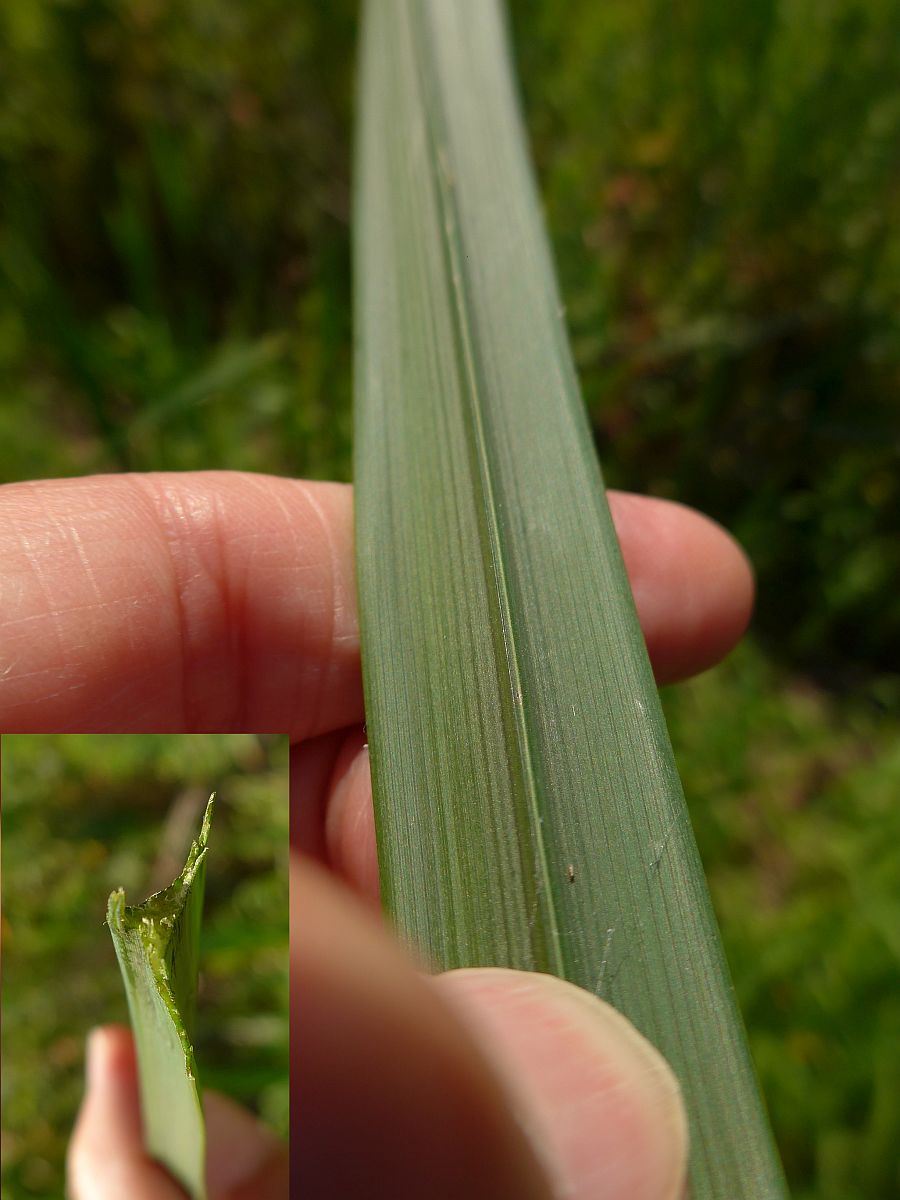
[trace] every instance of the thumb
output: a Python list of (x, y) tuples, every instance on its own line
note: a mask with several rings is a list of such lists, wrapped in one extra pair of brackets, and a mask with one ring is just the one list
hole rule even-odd
[[(136, 1058), (132, 1036), (126, 1027), (108, 1026), (93, 1030), (88, 1040), (86, 1065), (87, 1089), (69, 1147), (67, 1166), (69, 1196), (75, 1200), (184, 1200), (185, 1194), (161, 1166), (146, 1155), (142, 1135)], [(282, 1200), (288, 1190), (287, 1148), (247, 1110), (220, 1094), (208, 1092), (203, 1096), (207, 1135), (207, 1177), (209, 1200)]]
[(570, 1200), (678, 1200), (686, 1194), (687, 1124), (678, 1084), (662, 1056), (620, 1013), (590, 993), (551, 976), (491, 968), (455, 970), (436, 977), (433, 982), (455, 1010), (506, 1087), (509, 1100), (558, 1194)]
[(142, 1138), (135, 1052), (130, 1032), (123, 1027), (108, 1026), (93, 1030), (88, 1038), (86, 1061), (86, 1092), (69, 1147), (67, 1161), (68, 1190), (72, 1200), (116, 1200), (125, 1196), (140, 1200), (184, 1200), (184, 1193), (161, 1167), (146, 1156)]

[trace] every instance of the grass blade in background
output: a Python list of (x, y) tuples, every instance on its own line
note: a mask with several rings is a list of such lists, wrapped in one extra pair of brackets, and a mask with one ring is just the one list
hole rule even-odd
[(691, 1128), (691, 1189), (694, 1200), (782, 1197), (784, 1183), (756, 1082), (651, 671), (613, 529), (561, 317), (560, 303), (514, 90), (501, 12), (494, 0), (371, 0), (365, 7), (355, 221), (357, 550), (366, 705), (384, 903), (402, 933), (440, 968), (492, 964), (552, 972), (606, 998), (630, 1018), (670, 1060), (683, 1086)]
[(205, 877), (205, 863), (213, 804), (212, 795), (207, 805), (199, 838), (192, 843), (183, 871), (172, 884), (137, 906), (126, 906), (122, 888), (110, 894), (107, 918), (125, 986), (138, 1060), (143, 1127), (147, 1152), (164, 1164), (194, 1200), (205, 1198), (205, 1131), (192, 1042), (195, 1015), (200, 933)]

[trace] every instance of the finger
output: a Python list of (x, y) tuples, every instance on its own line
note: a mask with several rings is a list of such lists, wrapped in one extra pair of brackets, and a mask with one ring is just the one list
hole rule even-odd
[(380, 908), (380, 891), (375, 828), (367, 738), (364, 727), (356, 726), (325, 738), (313, 739), (294, 748), (291, 795), (297, 799), (293, 806), (292, 844), (303, 853), (324, 863), (337, 872), (363, 898)]
[(8, 485), (0, 490), (0, 561), (3, 565), (0, 613), (0, 727), (4, 730), (278, 731), (302, 738), (361, 719), (362, 703), (352, 559), (352, 501), (349, 487), (222, 472), (101, 477)]
[(184, 1194), (164, 1170), (145, 1155), (142, 1138), (136, 1064), (132, 1037), (127, 1029), (110, 1026), (94, 1030), (89, 1037), (87, 1051), (86, 1092), (69, 1147), (67, 1159), (68, 1191), (73, 1200), (119, 1200), (125, 1196), (149, 1200), (184, 1200)]
[(551, 1200), (535, 1156), (506, 1106), (505, 1097), (457, 1020), (372, 918), (320, 869), (294, 858), (291, 889), (291, 989), (299, 1007), (291, 1045), (293, 1079), (291, 1192), (317, 1200), (340, 1196), (384, 1196), (396, 1200), (456, 1200), (463, 1196), (489, 1196), (504, 1200)]
[(752, 567), (737, 542), (719, 525), (702, 514), (674, 502), (624, 493), (610, 493), (610, 505), (639, 617), (658, 684), (668, 684), (694, 675), (721, 661), (745, 632), (752, 610), (754, 591)]
[[(273, 730), (301, 739), (329, 732), (362, 719), (362, 702), (352, 556), (352, 502), (349, 488), (225, 472), (102, 477), (0, 487), (0, 561), (3, 565), (0, 617), (0, 729), (12, 730)], [(745, 558), (724, 531), (692, 511), (655, 499), (612, 495), (613, 510), (651, 654), (662, 681), (708, 665), (740, 635), (749, 614), (753, 586)]]
[(537, 1146), (558, 1195), (577, 1200), (645, 1200), (679, 1200), (685, 1193), (687, 1158), (687, 1123), (677, 1081), (662, 1056), (621, 1014), (595, 996), (555, 977), (493, 968), (452, 971), (434, 979), (434, 986), (452, 1003), (514, 1099), (519, 1116)]
[(207, 1143), (206, 1169), (209, 1200), (283, 1200), (288, 1194), (288, 1150), (276, 1136), (246, 1110), (227, 1097), (214, 1092), (206, 1092), (204, 1097)]
[(661, 1058), (622, 1017), (593, 997), (550, 977), (507, 971), (466, 971), (430, 980), (420, 977), (373, 919), (316, 867), (296, 865), (292, 893), (292, 983), (304, 1009), (294, 1045), (296, 1077), (304, 1080), (291, 1116), (296, 1121), (292, 1183), (303, 1196), (384, 1195), (396, 1200), (426, 1195), (441, 1200), (467, 1195), (519, 1198), (562, 1196), (582, 1200), (676, 1200), (684, 1182), (686, 1127), (676, 1083)]
[[(142, 1136), (136, 1060), (132, 1035), (125, 1027), (108, 1026), (93, 1031), (87, 1045), (87, 1090), (70, 1145), (68, 1157), (69, 1189), (74, 1200), (118, 1200), (125, 1195), (141, 1200), (183, 1200), (184, 1193), (160, 1166), (147, 1157)], [(248, 1112), (223, 1095), (208, 1091), (204, 1097), (207, 1140), (207, 1181), (210, 1200), (279, 1200), (287, 1194), (288, 1156), (283, 1144)]]
[(344, 742), (346, 730), (339, 730), (290, 747), (290, 795), (298, 801), (292, 805), (290, 827), (291, 844), (308, 856), (322, 862), (327, 861), (325, 846), (325, 807), (331, 788), (335, 759)]

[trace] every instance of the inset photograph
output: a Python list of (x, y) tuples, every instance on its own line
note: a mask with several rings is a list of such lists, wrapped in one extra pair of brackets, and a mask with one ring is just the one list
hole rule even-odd
[(274, 735), (18, 734), (2, 737), (2, 1194), (5, 1200), (165, 1196), (210, 1200), (247, 1185), (263, 1200), (287, 1198), (289, 998), (288, 967), (288, 738)]

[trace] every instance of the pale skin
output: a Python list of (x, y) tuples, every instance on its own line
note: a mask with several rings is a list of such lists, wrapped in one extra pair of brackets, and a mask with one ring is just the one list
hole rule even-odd
[[(572, 1197), (576, 1200), (677, 1200), (683, 1189), (687, 1135), (676, 1083), (661, 1058), (620, 1016), (588, 994), (544, 976), (482, 968), (428, 978), (393, 941), (376, 912), (377, 874), (361, 688), (352, 555), (352, 495), (348, 486), (211, 472), (48, 481), (0, 487), (0, 729), (7, 731), (281, 731), (292, 738), (292, 994), (294, 1006), (291, 1184), (303, 1196), (461, 1197)], [(743, 554), (723, 530), (697, 513), (663, 501), (613, 493), (610, 501), (652, 661), (659, 681), (681, 679), (718, 661), (743, 633), (752, 605), (752, 576)], [(133, 1051), (128, 1031), (108, 1028), (92, 1037), (86, 1095), (69, 1150), (69, 1191), (74, 1200), (169, 1200), (182, 1194), (142, 1152)], [(274, 1200), (288, 1193), (287, 1152), (252, 1117), (221, 1097), (208, 1097), (210, 1200)]]

